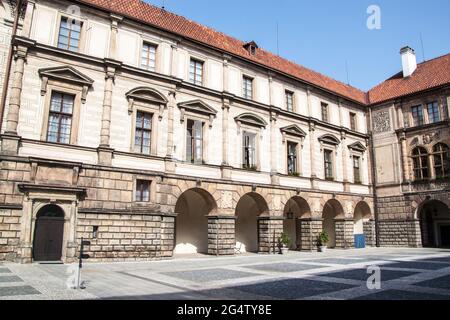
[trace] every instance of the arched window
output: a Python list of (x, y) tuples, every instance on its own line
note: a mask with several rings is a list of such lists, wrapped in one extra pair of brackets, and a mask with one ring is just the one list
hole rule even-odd
[(412, 152), (413, 165), (414, 173), (415, 180), (420, 180), (425, 179), (429, 177), (428, 158), (428, 154), (425, 148), (420, 147), (416, 147)]
[(450, 176), (450, 149), (447, 145), (442, 143), (439, 143), (434, 146), (433, 150), (434, 166), (436, 177), (437, 178), (447, 177)]

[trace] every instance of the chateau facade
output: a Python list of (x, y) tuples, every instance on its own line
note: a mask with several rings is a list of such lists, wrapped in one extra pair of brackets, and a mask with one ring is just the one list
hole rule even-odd
[[(1, 47), (3, 77), (12, 37), (13, 60), (1, 130), (0, 181), (0, 259), (26, 263), (34, 261), (75, 261), (81, 238), (90, 240), (89, 253), (93, 261), (145, 260), (167, 258), (177, 254), (200, 253), (215, 255), (230, 255), (248, 252), (269, 253), (278, 252), (278, 240), (283, 231), (290, 236), (292, 250), (317, 250), (317, 236), (324, 230), (331, 236), (329, 246), (335, 248), (354, 248), (356, 239), (364, 239), (367, 246), (447, 246), (450, 222), (449, 201), (449, 147), (450, 56), (423, 63), (408, 76), (390, 80), (366, 93), (273, 55), (262, 49), (254, 42), (245, 43), (138, 0), (122, 1), (85, 0), (81, 1), (25, 0), (16, 35), (12, 36), (15, 2), (2, 0), (0, 9), (2, 42)], [(414, 55), (410, 49), (403, 49), (404, 71), (414, 69)], [(420, 86), (429, 72), (442, 73), (431, 85)], [(397, 86), (406, 86), (403, 93)]]

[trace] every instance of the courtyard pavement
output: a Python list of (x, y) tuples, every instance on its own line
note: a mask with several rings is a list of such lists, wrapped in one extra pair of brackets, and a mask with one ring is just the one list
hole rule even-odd
[[(77, 290), (67, 288), (67, 283), (69, 265), (55, 264), (34, 264), (24, 265), (9, 263), (0, 264), (0, 300), (45, 299), (133, 299), (141, 300), (176, 299), (202, 300), (206, 299), (221, 300), (260, 300), (293, 299), (320, 300), (324, 299), (343, 300), (371, 300), (375, 299), (404, 300), (450, 300), (450, 250), (432, 249), (370, 248), (355, 250), (329, 250), (324, 253), (291, 252), (287, 255), (247, 255), (232, 257), (212, 257), (208, 256), (182, 257), (164, 261), (123, 263), (86, 263), (82, 271), (82, 278), (87, 289)], [(379, 266), (381, 270), (381, 289), (370, 290), (367, 286), (367, 280), (370, 275), (367, 271), (368, 266)]]

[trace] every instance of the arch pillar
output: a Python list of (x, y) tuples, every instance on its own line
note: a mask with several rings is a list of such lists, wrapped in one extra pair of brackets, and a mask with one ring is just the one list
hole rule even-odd
[(354, 248), (354, 232), (353, 234), (354, 227), (354, 223), (353, 219), (345, 218), (335, 218), (335, 234), (336, 240), (335, 238), (336, 243), (335, 248), (347, 249)]
[(317, 242), (319, 234), (322, 232), (322, 223), (323, 219), (319, 218), (303, 218), (298, 220), (297, 229), (299, 235), (299, 249), (302, 251), (308, 251), (312, 252), (317, 250)]
[(366, 238), (365, 240), (366, 242), (366, 246), (375, 247), (376, 245), (375, 225), (375, 220), (371, 219), (371, 220), (363, 222), (363, 231)]
[(278, 241), (280, 237), (283, 232), (283, 226), (284, 216), (279, 216), (275, 217), (275, 216), (270, 217), (266, 216), (260, 216), (258, 219), (258, 253), (274, 254), (279, 252), (279, 245)]
[(234, 255), (234, 251), (236, 243), (235, 231), (236, 217), (234, 216), (224, 215), (222, 216), (219, 215), (215, 216), (208, 216), (208, 254), (213, 255)]

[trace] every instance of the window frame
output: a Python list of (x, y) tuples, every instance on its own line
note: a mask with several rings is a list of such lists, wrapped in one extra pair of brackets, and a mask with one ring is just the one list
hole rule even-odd
[[(141, 68), (147, 71), (153, 72), (157, 72), (158, 66), (158, 51), (159, 45), (153, 42), (144, 39), (141, 44), (140, 53), (140, 60), (139, 64), (140, 68)], [(147, 61), (147, 68), (143, 65), (144, 51), (145, 46), (152, 47), (156, 48), (155, 49), (154, 56), (154, 65), (153, 69), (150, 68), (148, 63), (151, 61), (150, 56), (150, 51), (147, 52), (146, 63)]]
[[(51, 94), (50, 101), (48, 116), (48, 121), (46, 137), (46, 142), (56, 143), (61, 144), (70, 144), (72, 131), (73, 121), (73, 116), (75, 107), (75, 103), (76, 95), (57, 91), (58, 90), (53, 90)], [(58, 130), (56, 134), (56, 141), (49, 141), (50, 126), (51, 127), (50, 123), (50, 119), (52, 115), (58, 115)], [(62, 118), (69, 118), (70, 120), (69, 132), (68, 134), (67, 141), (61, 141), (62, 135), (61, 131), (62, 125)], [(53, 103), (53, 99), (54, 95), (60, 95), (61, 97), (60, 111), (53, 111), (52, 109)], [(63, 111), (64, 102), (66, 97), (71, 97), (71, 113), (67, 113)]]
[[(352, 157), (352, 162), (353, 176), (353, 180), (355, 184), (362, 184), (362, 170), (361, 172), (362, 166), (362, 160), (361, 156), (353, 154)], [(355, 165), (355, 161), (357, 158), (357, 162), (358, 166), (356, 168)]]
[(357, 131), (358, 129), (357, 113), (353, 112), (349, 112), (350, 124), (350, 129), (353, 131)]
[[(138, 203), (148, 203), (152, 201), (152, 189), (153, 181), (148, 179), (136, 178), (134, 182), (133, 193), (133, 202)], [(139, 199), (138, 197), (139, 193), (138, 191), (138, 187), (139, 183), (143, 183), (141, 185), (147, 184), (148, 188), (147, 192), (148, 194), (148, 198), (146, 201), (143, 197), (142, 188), (140, 188), (141, 197)]]
[[(328, 181), (334, 181), (336, 180), (335, 163), (335, 152), (336, 151), (331, 148), (326, 148), (326, 146), (323, 150), (323, 157), (324, 175), (324, 179)], [(328, 167), (331, 171), (331, 176), (328, 176), (327, 171), (327, 163), (329, 163), (329, 167)], [(330, 159), (328, 162), (325, 155), (329, 153), (330, 155)]]
[[(204, 85), (205, 81), (205, 61), (201, 59), (194, 57), (191, 56), (189, 60), (188, 78), (188, 82), (195, 85), (202, 86)], [(198, 77), (197, 70), (197, 64), (201, 64), (201, 76), (200, 83), (197, 82), (196, 77), (197, 75)], [(191, 65), (193, 61), (194, 63), (194, 78), (192, 81), (191, 76), (192, 72), (191, 71)]]
[[(442, 121), (441, 118), (440, 106), (438, 101), (434, 101), (426, 103), (426, 110), (429, 124), (437, 123), (441, 121)], [(437, 121), (434, 121), (434, 116), (437, 115)], [(430, 113), (430, 106), (432, 106), (432, 113)], [(433, 108), (436, 107), (436, 109)], [(432, 117), (433, 118), (433, 122), (432, 119)], [(430, 115), (433, 115), (433, 117), (432, 116)]]
[[(242, 77), (242, 88), (241, 86), (242, 94), (243, 99), (252, 100), (254, 99), (254, 77), (249, 76), (244, 74)], [(246, 94), (249, 92), (248, 87), (247, 81), (251, 82), (250, 83), (250, 97)]]
[[(129, 111), (131, 118), (132, 125), (131, 130), (130, 145), (129, 149), (131, 153), (138, 155), (147, 156), (156, 156), (158, 151), (158, 134), (159, 124), (160, 120), (159, 119), (160, 105), (154, 104), (147, 102), (138, 100), (134, 100), (132, 107)], [(151, 135), (150, 142), (151, 140), (150, 150), (149, 154), (137, 152), (135, 150), (136, 126), (137, 116), (137, 112), (140, 112), (152, 114), (151, 125)]]
[[(433, 168), (434, 174), (435, 179), (441, 179), (450, 177), (450, 147), (446, 144), (441, 142), (435, 144), (432, 149)], [(436, 158), (439, 157), (440, 165), (435, 164), (437, 163)], [(437, 147), (441, 147), (440, 150), (436, 150)], [(447, 166), (449, 167), (446, 167), (446, 162), (448, 163)], [(440, 171), (440, 173), (438, 176), (438, 171)], [(439, 170), (437, 169), (440, 168)]]
[[(185, 162), (193, 164), (204, 164), (205, 135), (205, 128), (206, 122), (201, 119), (188, 117), (186, 121), (185, 140), (186, 141), (185, 148)], [(197, 139), (193, 133), (195, 129), (195, 124), (200, 122), (201, 126), (201, 148), (200, 155), (196, 155), (196, 145), (195, 143)], [(190, 147), (191, 156), (188, 160), (188, 138), (189, 126), (191, 122), (193, 124), (192, 128), (192, 132), (190, 136), (190, 143), (191, 149)]]
[[(413, 127), (417, 127), (421, 126), (425, 124), (425, 120), (424, 109), (422, 104), (419, 105), (411, 106), (411, 115), (413, 126)], [(417, 109), (417, 112), (414, 110)], [(421, 115), (421, 117), (418, 116)]]
[[(285, 89), (285, 100), (286, 110), (290, 112), (295, 112), (295, 94), (293, 91)], [(291, 100), (291, 109), (289, 109), (289, 96)]]
[[(49, 143), (76, 145), (78, 142), (78, 134), (80, 118), (80, 114), (82, 94), (82, 87), (77, 86), (62, 82), (51, 80), (49, 78), (48, 82), (44, 101), (44, 111), (41, 132), (41, 141)], [(72, 114), (72, 121), (71, 125), (69, 143), (65, 143), (53, 142), (47, 140), (48, 129), (49, 125), (50, 110), (50, 106), (52, 98), (54, 92), (74, 96), (74, 102)]]
[[(71, 52), (79, 53), (84, 52), (85, 46), (85, 37), (86, 21), (80, 17), (74, 17), (66, 14), (60, 13), (58, 13), (57, 21), (57, 27), (54, 38), (54, 43), (55, 47), (61, 50), (67, 50)], [(81, 23), (80, 30), (80, 36), (78, 40), (79, 46), (78, 44), (78, 49), (77, 51), (73, 51), (66, 48), (60, 48), (59, 45), (59, 40), (62, 23), (63, 18), (64, 19), (79, 21)]]
[[(286, 171), (287, 175), (292, 176), (300, 176), (301, 174), (301, 170), (299, 170), (300, 166), (301, 166), (299, 153), (300, 147), (300, 146), (299, 142), (290, 140), (286, 140)], [(294, 171), (290, 172), (290, 154), (291, 156), (290, 149), (290, 145), (294, 145), (295, 154), (294, 157)]]
[[(414, 181), (418, 181), (427, 180), (431, 178), (430, 163), (429, 155), (430, 155), (427, 149), (423, 147), (419, 146), (414, 148), (411, 152), (412, 165)], [(414, 155), (416, 149), (420, 152), (419, 153), (418, 155)], [(418, 177), (417, 172), (420, 172), (420, 177)], [(426, 151), (424, 152), (426, 153), (421, 153), (420, 151)], [(424, 172), (426, 172), (426, 176), (424, 176)]]
[[(138, 108), (135, 113), (134, 116), (134, 136), (133, 149), (134, 153), (136, 153), (146, 155), (151, 155), (152, 153), (152, 148), (154, 143), (153, 138), (153, 133), (154, 127), (153, 129), (155, 113), (151, 112)], [(150, 116), (150, 128), (138, 127), (138, 117), (139, 113), (143, 114), (144, 115), (143, 122), (145, 125), (145, 116), (148, 115)], [(150, 140), (150, 144), (148, 147), (149, 152), (148, 153), (144, 153), (143, 151), (144, 145), (143, 141), (145, 132), (149, 132)], [(141, 143), (139, 147), (140, 151), (136, 151), (136, 139), (137, 135), (139, 129), (142, 132), (141, 137)]]
[[(250, 170), (257, 171), (259, 170), (257, 152), (258, 154), (258, 133), (254, 132), (253, 130), (243, 129), (242, 134), (242, 145), (241, 150), (242, 154), (241, 161), (241, 167), (246, 170)], [(247, 166), (246, 159), (246, 149), (251, 149), (249, 148), (253, 148), (253, 162), (255, 163), (249, 163)], [(245, 140), (246, 136), (253, 136), (254, 140), (254, 145), (253, 147), (249, 146), (245, 146)]]
[(324, 122), (329, 123), (329, 104), (324, 102), (321, 102), (321, 120)]

